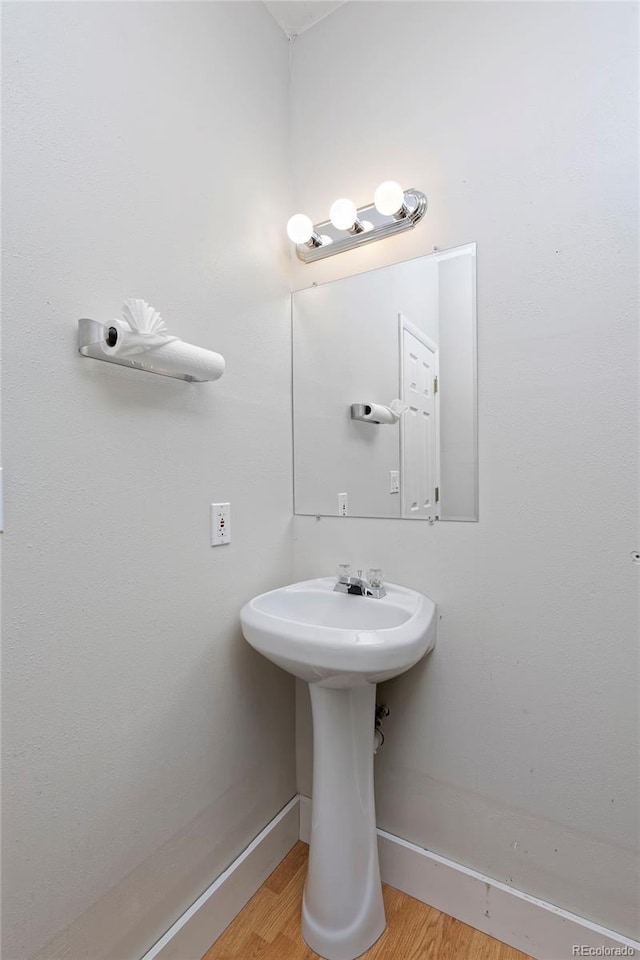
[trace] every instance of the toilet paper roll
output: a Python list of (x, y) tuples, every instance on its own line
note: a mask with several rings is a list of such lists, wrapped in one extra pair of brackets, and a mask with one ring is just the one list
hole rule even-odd
[(223, 374), (225, 367), (225, 360), (220, 354), (177, 339), (165, 345), (149, 349), (146, 353), (140, 356), (140, 360), (148, 367), (167, 374), (185, 376), (197, 381), (211, 381), (219, 379)]
[(398, 417), (388, 406), (380, 404), (370, 404), (368, 405), (370, 412), (365, 414), (365, 418), (370, 421), (386, 424), (391, 424), (397, 422)]
[(220, 354), (185, 342), (176, 337), (165, 335), (147, 335), (131, 329), (126, 321), (115, 319), (108, 325), (116, 330), (115, 344), (111, 345), (105, 340), (101, 345), (102, 352), (108, 357), (135, 361), (138, 366), (164, 374), (189, 378), (198, 381), (208, 381), (220, 379), (225, 369), (225, 360)]

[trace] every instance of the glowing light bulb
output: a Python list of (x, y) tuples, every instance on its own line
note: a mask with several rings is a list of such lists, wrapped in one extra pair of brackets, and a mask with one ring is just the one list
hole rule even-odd
[(350, 199), (342, 198), (335, 201), (332, 205), (330, 211), (330, 219), (332, 224), (339, 230), (348, 230), (352, 228), (357, 218), (357, 209), (354, 203)]
[(310, 218), (303, 214), (296, 214), (291, 217), (287, 224), (287, 233), (292, 243), (301, 244), (307, 243), (311, 239), (313, 232), (313, 224)]
[(383, 215), (390, 216), (399, 212), (402, 207), (404, 200), (404, 192), (401, 186), (395, 181), (385, 181), (379, 185), (374, 194), (374, 204), (377, 211)]

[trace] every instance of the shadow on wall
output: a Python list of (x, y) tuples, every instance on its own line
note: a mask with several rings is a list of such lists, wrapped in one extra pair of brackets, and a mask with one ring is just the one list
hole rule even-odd
[[(172, 732), (197, 705), (210, 702), (213, 672), (222, 668), (215, 649), (215, 636), (206, 656), (183, 676), (176, 676), (173, 688), (168, 691), (160, 726), (145, 700), (145, 690), (140, 689), (136, 716), (121, 722), (135, 722), (138, 748), (127, 772), (118, 772), (140, 791), (137, 809), (147, 811), (180, 805), (187, 809), (189, 792), (196, 787), (194, 780), (214, 780), (219, 799), (199, 813), (147, 859), (41, 949), (32, 960), (48, 960), (62, 953), (75, 960), (89, 956), (94, 960), (139, 955), (150, 947), (193, 902), (193, 890), (205, 890), (246, 846), (246, 837), (257, 835), (267, 822), (259, 815), (267, 797), (268, 809), (280, 807), (289, 798), (284, 776), (275, 774), (270, 758), (282, 748), (282, 736), (293, 736), (294, 724), (293, 710), (284, 725), (273, 706), (273, 689), (281, 689), (280, 703), (291, 699), (286, 689), (293, 679), (256, 653), (246, 642), (237, 627), (225, 666), (229, 680), (224, 694), (230, 705), (216, 714), (216, 724), (208, 729), (207, 750), (198, 766), (190, 762), (181, 779), (175, 777), (181, 758), (166, 754), (162, 747), (172, 742)], [(138, 822), (126, 819), (126, 807), (109, 809), (109, 823), (96, 824), (96, 828), (135, 836)], [(138, 778), (144, 764), (146, 768), (164, 771), (164, 788), (145, 788)], [(250, 773), (238, 783), (234, 766), (234, 755), (254, 758)], [(268, 749), (255, 757), (253, 732), (259, 727), (267, 736)], [(118, 916), (119, 940), (113, 943), (113, 916)], [(226, 770), (228, 786), (221, 790), (219, 770)], [(100, 953), (103, 930), (108, 953)], [(233, 738), (228, 735), (228, 725), (235, 720)], [(238, 707), (244, 720), (240, 728), (237, 722)], [(145, 715), (152, 719), (144, 736)]]

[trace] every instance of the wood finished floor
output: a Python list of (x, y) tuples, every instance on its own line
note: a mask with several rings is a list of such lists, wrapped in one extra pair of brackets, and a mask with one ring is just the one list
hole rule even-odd
[[(300, 914), (308, 851), (307, 843), (298, 842), (201, 960), (316, 960), (317, 956), (303, 941), (300, 931)], [(524, 954), (426, 905), (391, 887), (382, 885), (388, 927), (378, 941), (362, 956), (364, 960), (532, 960)]]

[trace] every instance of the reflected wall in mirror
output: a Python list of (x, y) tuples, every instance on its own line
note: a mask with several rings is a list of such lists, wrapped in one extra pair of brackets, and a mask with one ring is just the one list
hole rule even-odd
[(293, 296), (293, 378), (295, 510), (296, 514), (469, 521), (478, 519), (477, 465), (476, 338), (476, 244), (470, 244), (295, 292)]

